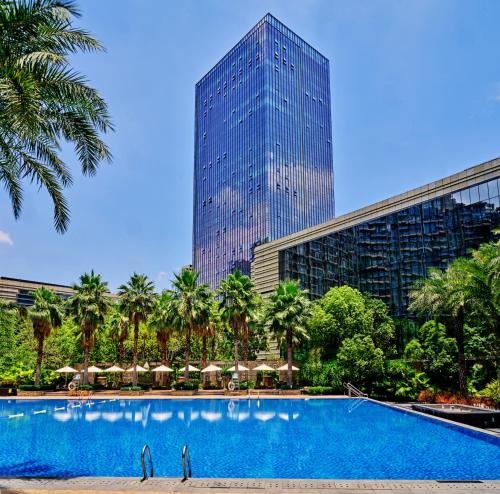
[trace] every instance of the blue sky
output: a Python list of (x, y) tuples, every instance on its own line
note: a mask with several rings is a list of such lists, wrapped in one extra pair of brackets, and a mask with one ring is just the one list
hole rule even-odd
[(61, 236), (53, 230), (51, 205), (45, 193), (27, 187), (22, 219), (14, 221), (6, 195), (0, 188), (0, 275), (70, 284), (83, 272), (94, 268), (115, 288), (135, 271), (147, 274), (162, 288), (168, 285), (172, 272), (191, 261), (194, 87), (197, 82), (268, 10), (331, 60), (334, 162), (337, 215), (342, 214), (493, 158), (500, 156), (500, 2), (493, 0), (464, 1), (394, 0), (275, 0), (183, 0), (179, 2), (160, 0), (80, 0), (84, 15), (77, 23), (92, 32), (107, 47), (107, 53), (76, 56), (74, 62), (108, 101), (117, 131), (106, 139), (114, 155), (114, 164), (103, 166), (95, 178), (85, 178), (77, 173), (74, 155), (65, 155), (75, 174), (75, 185), (67, 191), (72, 217), (69, 231)]

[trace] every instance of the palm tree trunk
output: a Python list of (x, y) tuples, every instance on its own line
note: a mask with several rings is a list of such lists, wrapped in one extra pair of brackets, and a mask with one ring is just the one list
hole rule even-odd
[(234, 333), (234, 337), (233, 341), (234, 347), (235, 370), (236, 373), (238, 373), (238, 359), (239, 353), (238, 346), (239, 342), (238, 335), (238, 326), (239, 325), (235, 324), (233, 329)]
[(90, 350), (90, 336), (88, 331), (85, 331), (84, 338), (85, 338), (84, 345), (84, 356), (83, 369), (84, 373), (83, 378), (83, 384), (86, 385), (88, 384), (88, 365)]
[(43, 337), (39, 336), (38, 341), (37, 359), (36, 363), (35, 380), (35, 385), (38, 386), (40, 385), (41, 375), (41, 370), (43, 355), (43, 349), (44, 341)]
[(208, 342), (208, 338), (206, 334), (204, 334), (202, 338), (202, 368), (205, 368), (207, 365)]
[(248, 368), (249, 350), (249, 332), (247, 327), (243, 333), (243, 359), (245, 363), (245, 364)]
[(191, 332), (192, 328), (190, 323), (188, 323), (186, 333), (185, 359), (185, 360), (184, 378), (186, 382), (189, 378), (190, 352), (191, 354)]
[(465, 318), (463, 309), (461, 309), (458, 314), (455, 320), (455, 337), (457, 342), (458, 350), (459, 381), (459, 388), (460, 392), (463, 396), (467, 396), (467, 375), (465, 355), (465, 351), (464, 320)]
[(134, 336), (133, 359), (133, 386), (137, 386), (138, 382), (137, 365), (138, 349), (138, 345), (139, 325), (138, 321), (135, 317), (134, 320)]
[(122, 341), (120, 341), (118, 345), (118, 349), (120, 362), (123, 362), (125, 359), (125, 351), (124, 342)]
[(287, 352), (287, 365), (288, 363), (287, 372), (287, 382), (288, 386), (292, 387), (293, 383), (292, 366), (292, 331), (291, 327), (288, 327), (287, 330), (286, 334)]

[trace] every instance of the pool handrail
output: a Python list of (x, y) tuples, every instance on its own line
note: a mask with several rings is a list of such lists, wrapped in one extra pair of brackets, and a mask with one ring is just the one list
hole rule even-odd
[[(182, 464), (183, 472), (184, 476), (182, 480), (183, 482), (185, 481), (192, 476), (191, 464), (188, 445), (186, 444), (185, 444), (182, 449)], [(186, 466), (186, 458), (187, 460), (187, 469)]]
[(149, 446), (145, 444), (142, 449), (141, 454), (141, 465), (143, 473), (143, 477), (140, 482), (142, 482), (148, 479), (147, 468), (146, 470), (145, 459), (145, 455), (147, 451), (150, 468), (150, 472), (149, 477), (154, 477), (154, 472), (153, 463)]
[(344, 388), (347, 390), (349, 398), (353, 395), (356, 397), (368, 397), (368, 395), (360, 390), (349, 382), (347, 383), (343, 383)]

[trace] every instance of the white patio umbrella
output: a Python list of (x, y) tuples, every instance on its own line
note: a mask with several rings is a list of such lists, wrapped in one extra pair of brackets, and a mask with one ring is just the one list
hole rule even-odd
[[(250, 369), (239, 363), (238, 364), (238, 371), (249, 371)], [(228, 369), (226, 369), (230, 372), (234, 372), (235, 370), (235, 366), (233, 366)]]
[[(188, 372), (200, 372), (200, 369), (197, 368), (189, 364), (188, 367)], [(178, 370), (180, 370), (180, 372), (184, 372), (185, 370), (185, 366)]]
[(147, 372), (147, 369), (139, 365), (137, 365), (135, 369), (134, 366), (126, 370), (126, 372), (135, 372), (133, 371), (140, 372)]
[(69, 366), (66, 366), (56, 370), (55, 372), (62, 373), (75, 373), (79, 372), (75, 369)]
[(210, 365), (201, 370), (202, 374), (203, 373), (217, 372), (222, 370), (223, 369), (213, 364), (211, 365)]
[(121, 372), (125, 372), (126, 371), (118, 366), (114, 365), (104, 370), (104, 372), (115, 373)]
[(69, 366), (66, 366), (56, 370), (56, 372), (65, 374), (65, 385), (66, 387), (68, 376), (66, 376), (70, 373), (77, 373), (79, 372), (75, 369)]
[(274, 371), (277, 370), (271, 367), (266, 364), (262, 364), (252, 370), (257, 371)]
[(89, 373), (96, 373), (103, 372), (102, 369), (99, 368), (95, 366), (91, 366), (87, 369)]
[[(287, 371), (288, 369), (288, 364), (286, 364), (278, 368), (279, 371)], [(292, 371), (297, 371), (300, 369), (292, 365)]]
[(151, 372), (173, 372), (173, 369), (164, 365), (161, 365), (153, 369), (152, 370)]

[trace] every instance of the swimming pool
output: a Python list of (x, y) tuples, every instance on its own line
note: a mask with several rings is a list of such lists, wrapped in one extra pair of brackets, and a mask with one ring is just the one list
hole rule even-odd
[(182, 477), (181, 450), (184, 443), (189, 445), (194, 477), (348, 479), (410, 479), (485, 480), (500, 479), (500, 439), (368, 401), (355, 399), (247, 399), (123, 400), (109, 401), (96, 398), (91, 405), (65, 400), (0, 400), (0, 476), (141, 476), (140, 455), (143, 445), (147, 443), (151, 450), (156, 476)]

